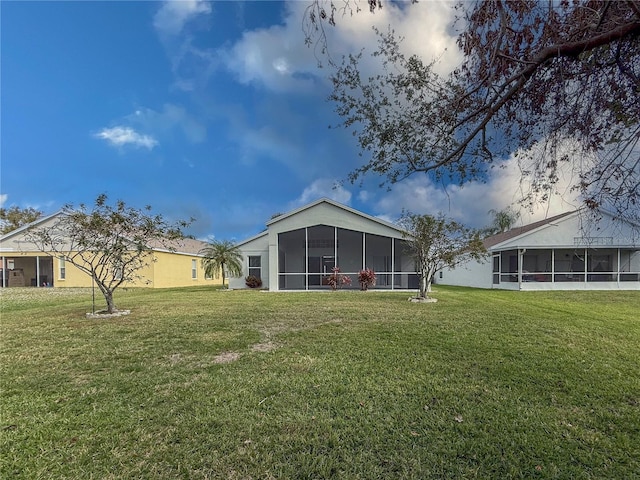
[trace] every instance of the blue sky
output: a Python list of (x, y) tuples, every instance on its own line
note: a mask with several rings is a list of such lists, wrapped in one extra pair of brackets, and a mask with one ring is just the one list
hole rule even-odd
[[(314, 50), (305, 46), (301, 26), (305, 2), (204, 2), (187, 0), (175, 2), (1, 2), (1, 139), (0, 202), (5, 206), (34, 207), (51, 214), (65, 204), (91, 203), (100, 192), (136, 207), (151, 205), (154, 211), (173, 219), (195, 217), (190, 233), (198, 237), (240, 240), (261, 230), (272, 214), (286, 211), (325, 196), (387, 220), (395, 220), (404, 209), (420, 213), (443, 212), (474, 227), (490, 223), (489, 209), (502, 209), (518, 198), (517, 171), (508, 162), (486, 183), (444, 189), (419, 174), (388, 190), (378, 188), (380, 178), (367, 178), (362, 185), (333, 186), (360, 164), (356, 142), (348, 131), (327, 128), (339, 122), (329, 101), (328, 68), (318, 68)], [(389, 4), (375, 16), (365, 12), (346, 19), (329, 32), (333, 56), (358, 50), (373, 41), (372, 24), (385, 28), (390, 23), (407, 38), (406, 49), (432, 58), (443, 53), (441, 67), (445, 71), (460, 62), (451, 28), (452, 4), (426, 0), (406, 9)], [(570, 208), (566, 203), (552, 211)]]

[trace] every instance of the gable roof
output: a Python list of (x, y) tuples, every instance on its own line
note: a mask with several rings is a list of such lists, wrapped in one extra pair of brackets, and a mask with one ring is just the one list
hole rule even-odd
[[(159, 241), (151, 241), (148, 245), (153, 251), (162, 251), (181, 254), (186, 254), (196, 256), (203, 256), (200, 252), (208, 243), (203, 241), (184, 237), (184, 238), (163, 243)], [(13, 237), (21, 234), (28, 230), (39, 226), (61, 215), (63, 213), (61, 210), (52, 214), (40, 218), (28, 224), (22, 226), (4, 235), (0, 236), (0, 244), (4, 243)]]
[(325, 197), (323, 197), (315, 201), (286, 213), (269, 220), (266, 224), (268, 227), (280, 221), (312, 208), (323, 203), (331, 205), (340, 209), (368, 220), (393, 229), (404, 234), (404, 230), (397, 225), (367, 214), (347, 206)]
[(488, 237), (483, 240), (483, 243), (486, 249), (488, 249), (503, 242), (510, 240), (548, 225), (562, 218), (578, 213), (578, 209), (573, 211), (567, 212), (520, 227), (513, 228), (505, 232), (499, 233)]
[(168, 240), (163, 242), (158, 240), (148, 242), (148, 247), (155, 251), (161, 251), (179, 254), (185, 254), (193, 256), (204, 256), (201, 252), (203, 248), (207, 246), (208, 242), (186, 237), (173, 240)]
[(61, 210), (52, 214), (38, 218), (38, 219), (30, 223), (24, 225), (5, 234), (0, 236), (0, 241), (3, 241), (23, 232), (33, 227), (37, 226), (50, 220), (60, 215), (62, 212)]

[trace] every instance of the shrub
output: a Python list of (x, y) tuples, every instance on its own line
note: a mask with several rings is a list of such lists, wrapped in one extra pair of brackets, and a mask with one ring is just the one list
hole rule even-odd
[(342, 286), (347, 285), (351, 285), (351, 278), (348, 276), (340, 273), (340, 268), (336, 266), (331, 269), (333, 273), (329, 276), (327, 280), (327, 284), (335, 291)]
[(371, 287), (375, 286), (376, 282), (376, 273), (371, 269), (367, 268), (362, 270), (358, 273), (358, 280), (361, 286), (361, 290), (366, 290)]
[(247, 287), (252, 288), (258, 288), (262, 286), (262, 282), (260, 278), (253, 275), (250, 275), (245, 278), (245, 283)]

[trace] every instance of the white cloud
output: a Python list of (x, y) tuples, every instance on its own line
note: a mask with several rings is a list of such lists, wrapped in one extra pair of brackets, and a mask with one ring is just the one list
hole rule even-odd
[[(305, 44), (304, 32), (301, 26), (308, 3), (299, 1), (286, 2), (281, 24), (244, 32), (241, 38), (233, 44), (214, 50), (197, 46), (193, 36), (206, 22), (212, 11), (211, 4), (201, 0), (165, 1), (155, 15), (153, 24), (170, 57), (176, 79), (175, 88), (191, 91), (206, 83), (221, 64), (234, 74), (240, 83), (258, 85), (279, 93), (301, 92), (315, 94), (320, 83), (328, 84), (328, 69), (318, 69), (318, 61), (327, 64), (328, 57)], [(439, 57), (438, 71), (449, 72), (460, 63), (460, 54), (456, 45), (456, 35), (450, 29), (455, 12), (451, 1), (431, 0), (408, 6), (389, 2), (374, 14), (365, 11), (340, 18), (335, 27), (324, 25), (331, 58), (338, 62), (343, 54), (358, 52), (365, 46), (371, 51), (377, 46), (377, 37), (371, 26), (385, 32), (391, 24), (397, 36), (404, 38), (403, 49), (408, 54), (418, 54), (427, 62)], [(378, 60), (366, 59), (363, 63), (364, 68), (373, 74), (379, 67)]]
[(0, 207), (3, 207), (8, 198), (8, 194), (0, 194)]
[(471, 227), (480, 228), (491, 224), (492, 216), (488, 210), (501, 210), (509, 206), (520, 212), (519, 224), (526, 224), (564, 212), (574, 210), (580, 206), (580, 202), (569, 189), (573, 183), (569, 165), (562, 171), (554, 194), (546, 201), (539, 201), (530, 208), (521, 206), (519, 202), (530, 189), (527, 177), (523, 177), (516, 158), (512, 157), (490, 171), (490, 176), (485, 183), (479, 182), (471, 182), (461, 187), (457, 185), (450, 185), (445, 188), (435, 183), (426, 176), (417, 175), (393, 186), (390, 192), (371, 198), (371, 206), (381, 217), (391, 221), (397, 220), (404, 210), (419, 214), (435, 214), (442, 213)]
[(150, 150), (159, 144), (156, 139), (149, 135), (141, 134), (129, 127), (121, 126), (117, 126), (112, 128), (104, 128), (93, 136), (105, 140), (113, 146), (120, 147), (130, 145), (138, 148), (143, 147)]
[[(193, 144), (205, 142), (207, 134), (206, 127), (187, 112), (185, 108), (181, 106), (167, 103), (158, 111), (144, 107), (139, 108), (132, 113), (119, 120), (120, 125), (110, 128), (105, 128), (94, 134), (95, 138), (103, 139), (113, 146), (118, 147), (130, 146), (138, 148), (145, 148), (150, 150), (159, 145), (158, 136), (165, 138), (177, 130), (182, 132), (187, 141)], [(153, 133), (139, 133), (143, 131)]]
[(223, 49), (219, 51), (220, 57), (230, 71), (234, 73), (240, 83), (263, 86), (272, 91), (284, 93), (289, 92), (312, 92), (317, 81), (314, 77), (318, 76), (317, 66), (312, 54), (304, 45), (303, 37), (299, 31), (293, 36), (289, 28), (277, 25), (267, 29), (245, 32), (240, 40), (229, 50)]
[(371, 197), (371, 193), (369, 191), (365, 190), (362, 190), (358, 192), (358, 196), (357, 197), (360, 202), (364, 203), (368, 202)]
[[(318, 59), (326, 63), (327, 58), (305, 45), (301, 22), (305, 14), (307, 2), (288, 2), (284, 24), (247, 32), (229, 50), (220, 50), (220, 54), (228, 69), (235, 73), (242, 84), (258, 84), (277, 92), (314, 92), (318, 82), (326, 82), (327, 69), (318, 69)], [(374, 14), (363, 11), (355, 15), (338, 18), (336, 27), (325, 25), (331, 59), (338, 62), (342, 55), (351, 52), (359, 52), (363, 46), (370, 46), (369, 53), (377, 46), (377, 38), (372, 25), (384, 33), (391, 24), (397, 36), (404, 37), (403, 50), (408, 54), (419, 54), (426, 62), (439, 58), (438, 72), (447, 73), (460, 63), (461, 56), (455, 43), (457, 37), (448, 29), (454, 18), (453, 3), (445, 1), (427, 1), (408, 6), (399, 6), (391, 2), (385, 3), (385, 7)], [(369, 59), (367, 54), (362, 64), (364, 68), (372, 73), (380, 67), (378, 61)]]
[(174, 36), (180, 34), (187, 23), (202, 14), (209, 14), (211, 11), (211, 5), (207, 2), (199, 0), (170, 0), (164, 2), (154, 16), (153, 25), (160, 34)]
[(194, 40), (190, 35), (184, 38), (178, 36), (170, 41), (165, 41), (164, 44), (171, 61), (171, 68), (175, 77), (174, 88), (188, 92), (195, 91), (206, 86), (209, 80), (219, 67), (220, 61), (216, 52), (212, 49), (202, 48), (194, 45)]
[(304, 189), (302, 193), (289, 207), (291, 209), (304, 205), (324, 197), (329, 198), (343, 204), (349, 205), (352, 196), (351, 192), (347, 190), (334, 179), (326, 178), (322, 178), (316, 180)]
[(205, 126), (186, 111), (184, 107), (177, 105), (168, 103), (163, 105), (162, 111), (156, 111), (150, 108), (139, 108), (132, 114), (126, 117), (127, 122), (141, 126), (145, 130), (161, 133), (167, 133), (176, 128), (181, 130), (190, 143), (200, 143), (206, 140), (207, 131)]
[(209, 28), (209, 18), (212, 11), (212, 3), (198, 0), (172, 0), (164, 2), (159, 10), (155, 14), (153, 23), (159, 38), (164, 46), (170, 61), (175, 80), (173, 87), (179, 90), (191, 92), (205, 85), (218, 67), (219, 63), (215, 50), (197, 46), (195, 35), (198, 30), (205, 30)]

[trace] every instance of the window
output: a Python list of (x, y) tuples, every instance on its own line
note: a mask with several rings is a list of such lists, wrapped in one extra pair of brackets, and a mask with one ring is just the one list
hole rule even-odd
[(261, 279), (261, 256), (248, 256), (248, 272), (249, 276), (254, 276)]
[(60, 257), (59, 260), (59, 280), (65, 280), (66, 278), (66, 261), (65, 257)]
[(197, 279), (197, 261), (196, 259), (192, 259), (191, 264), (191, 275), (192, 279)]

